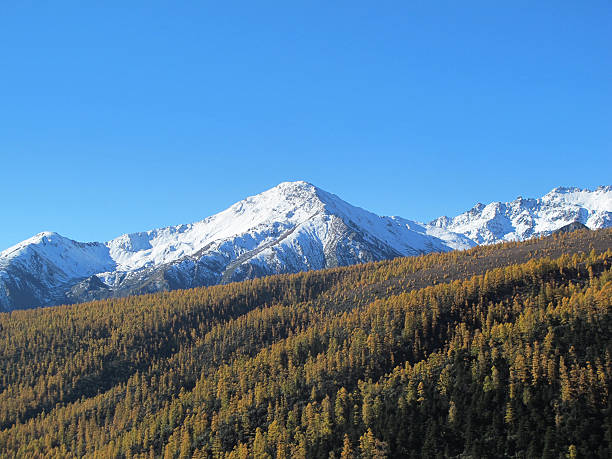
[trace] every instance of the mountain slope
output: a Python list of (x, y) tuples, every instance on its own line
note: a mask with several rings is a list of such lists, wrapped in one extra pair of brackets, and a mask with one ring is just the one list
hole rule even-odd
[(550, 237), (441, 253), (159, 294), (0, 314), (0, 457), (220, 457), (231, 459), (250, 457), (292, 458), (505, 457), (610, 457), (612, 423), (609, 400), (612, 378), (611, 305), (612, 297), (612, 229), (555, 234)]
[(518, 199), (508, 203), (479, 204), (469, 211), (453, 218), (440, 217), (427, 225), (398, 217), (382, 217), (347, 203), (336, 196), (305, 182), (285, 182), (267, 191), (239, 202), (219, 213), (198, 222), (124, 235), (105, 243), (80, 243), (50, 232), (41, 233), (0, 253), (0, 310), (34, 307), (225, 283), (279, 273), (291, 273), (428, 253), (470, 248), (475, 245), (525, 239), (549, 234), (568, 225), (582, 224), (592, 229), (612, 226), (612, 186), (600, 187), (593, 191), (574, 188), (557, 188), (539, 199)]
[(239, 202), (222, 212), (195, 223), (124, 235), (105, 243), (79, 243), (53, 233), (42, 233), (0, 253), (0, 308), (5, 310), (54, 304), (223, 283), (277, 273), (288, 273), (433, 252), (468, 248), (475, 245), (470, 239), (443, 229), (395, 217), (381, 217), (346, 203), (336, 196), (305, 182), (285, 182), (265, 192)]
[(94, 273), (112, 270), (116, 265), (110, 256), (108, 247), (101, 243), (80, 243), (51, 232), (42, 232), (0, 253), (0, 309), (8, 310), (18, 307), (29, 307), (41, 305), (53, 304), (63, 301), (64, 297), (61, 287)]

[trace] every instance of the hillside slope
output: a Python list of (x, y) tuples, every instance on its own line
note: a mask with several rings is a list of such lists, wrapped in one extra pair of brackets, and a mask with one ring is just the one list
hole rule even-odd
[(612, 370), (610, 334), (612, 327), (612, 230), (583, 230), (539, 239), (297, 274), (275, 276), (231, 284), (65, 306), (0, 314), (0, 453), (3, 457), (66, 456), (91, 457), (351, 457), (554, 457), (610, 457), (610, 397)]

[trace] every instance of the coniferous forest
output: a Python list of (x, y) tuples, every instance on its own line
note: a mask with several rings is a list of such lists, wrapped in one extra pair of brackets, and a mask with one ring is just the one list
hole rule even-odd
[(498, 458), (608, 458), (612, 456), (612, 270), (612, 230), (580, 231), (532, 240), (290, 275), (280, 275), (226, 285), (0, 314), (0, 457), (189, 458)]

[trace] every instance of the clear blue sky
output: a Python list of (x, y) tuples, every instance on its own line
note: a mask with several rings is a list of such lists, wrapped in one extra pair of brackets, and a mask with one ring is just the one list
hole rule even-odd
[(609, 0), (569, 1), (421, 1), (135, 2), (44, 2), (3, 0), (0, 16), (0, 250), (45, 229), (80, 240), (105, 240), (124, 233), (199, 220), (249, 195), (257, 193), (286, 180), (305, 179), (355, 204), (376, 212), (421, 220), (464, 212), (477, 202), (540, 196), (558, 185), (589, 187), (612, 183), (612, 4)]

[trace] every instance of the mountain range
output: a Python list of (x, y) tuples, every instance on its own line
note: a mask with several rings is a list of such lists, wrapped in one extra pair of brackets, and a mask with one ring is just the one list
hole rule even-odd
[(225, 283), (274, 274), (311, 270), (427, 253), (466, 249), (477, 245), (524, 239), (546, 235), (575, 223), (594, 229), (612, 226), (612, 186), (602, 186), (593, 190), (574, 188), (556, 188), (539, 199), (519, 199), (506, 203), (478, 204), (468, 211), (453, 218), (441, 217), (427, 224), (398, 217), (380, 216), (349, 204), (338, 197), (304, 181), (283, 183), (258, 195), (246, 198), (223, 211), (198, 222), (123, 235), (106, 242), (79, 243), (53, 232), (42, 232), (0, 253), (0, 310), (11, 310)]

